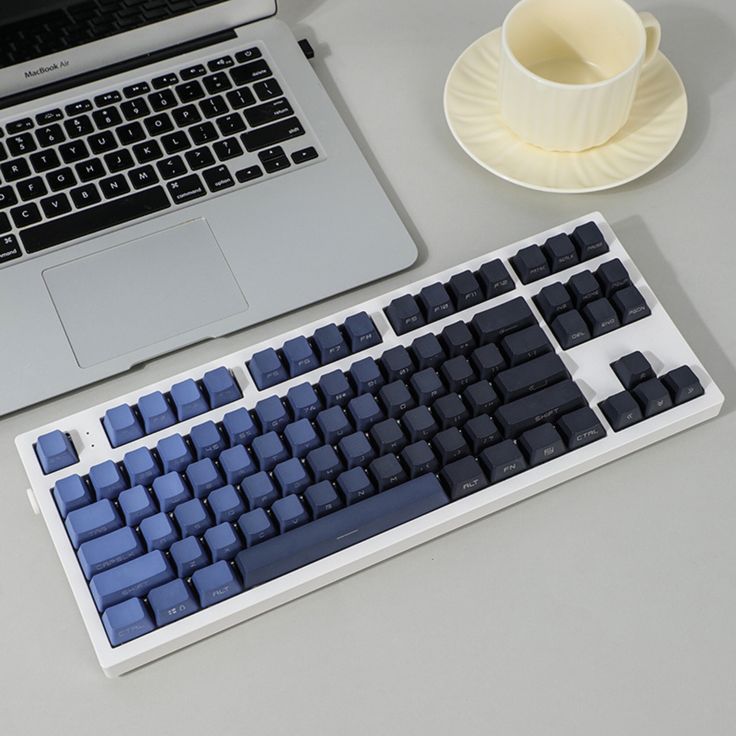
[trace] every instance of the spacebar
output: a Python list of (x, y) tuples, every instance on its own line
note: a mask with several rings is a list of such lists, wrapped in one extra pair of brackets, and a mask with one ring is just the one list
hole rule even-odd
[(158, 186), (97, 206), (84, 209), (68, 216), (55, 219), (21, 231), (20, 235), (26, 251), (32, 253), (137, 219), (170, 207), (170, 202), (162, 187)]
[(248, 548), (237, 555), (236, 562), (244, 581), (245, 588), (250, 588), (278, 577), (378, 534), (438, 508), (448, 503), (448, 498), (437, 478), (432, 474), (426, 474), (297, 528)]

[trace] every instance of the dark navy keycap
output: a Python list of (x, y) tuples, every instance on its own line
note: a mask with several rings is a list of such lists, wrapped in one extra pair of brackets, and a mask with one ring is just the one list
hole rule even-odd
[(214, 518), (215, 524), (220, 524), (227, 521), (236, 521), (246, 510), (246, 506), (234, 487), (232, 485), (228, 485), (211, 492), (207, 500), (210, 511)]
[(207, 421), (192, 428), (190, 432), (190, 441), (197, 459), (213, 458), (219, 455), (223, 450), (227, 448), (227, 444), (221, 434), (216, 424), (211, 421)]
[(411, 353), (418, 369), (435, 368), (439, 366), (446, 358), (444, 350), (438, 339), (434, 334), (429, 333), (416, 338), (411, 345)]
[(178, 473), (183, 472), (188, 465), (194, 460), (193, 454), (180, 434), (174, 434), (159, 441), (156, 448), (159, 456), (163, 473), (168, 473), (174, 471)]
[(282, 495), (295, 494), (301, 494), (311, 482), (311, 479), (305, 468), (303, 463), (297, 458), (292, 458), (281, 463), (274, 468), (273, 475), (280, 487)]
[(269, 471), (273, 469), (275, 465), (287, 459), (290, 455), (279, 436), (274, 432), (269, 432), (254, 439), (252, 444), (252, 448), (256, 459), (261, 470)]
[(597, 225), (592, 221), (576, 227), (571, 237), (577, 249), (581, 261), (589, 260), (605, 253), (610, 249)]
[(484, 300), (484, 293), (480, 283), (474, 274), (471, 271), (467, 270), (452, 276), (446, 286), (447, 290), (451, 296), (456, 309), (461, 310), (468, 308), (477, 304)]
[(617, 432), (622, 430), (637, 423), (643, 419), (641, 408), (631, 393), (627, 391), (623, 391), (608, 398), (600, 403), (600, 408), (613, 430)]
[(271, 508), (272, 513), (281, 534), (294, 529), (308, 522), (309, 520), (309, 515), (299, 497), (293, 494), (276, 500)]
[(354, 395), (354, 393), (344, 373), (338, 369), (329, 373), (322, 375), (318, 384), (324, 400), (325, 407), (328, 408), (335, 405), (345, 406)]
[(251, 359), (247, 364), (252, 377), (258, 389), (263, 390), (284, 381), (288, 380), (289, 376), (287, 370), (276, 352), (273, 348), (267, 348), (254, 354)]
[(614, 330), (618, 329), (621, 325), (618, 317), (611, 303), (607, 299), (603, 298), (587, 303), (583, 308), (582, 313), (590, 328), (593, 337), (598, 337)]
[(599, 284), (592, 272), (587, 270), (574, 274), (568, 281), (566, 287), (572, 299), (574, 307), (579, 310), (586, 304), (602, 297), (602, 292)]
[(139, 598), (131, 598), (109, 608), (102, 614), (102, 622), (111, 644), (114, 647), (130, 641), (154, 630), (155, 626), (147, 609)]
[(498, 347), (494, 344), (488, 344), (473, 350), (470, 356), (470, 362), (477, 375), (482, 379), (487, 380), (491, 380), (494, 376), (507, 367), (504, 359)]
[(342, 501), (329, 481), (323, 481), (307, 488), (304, 494), (304, 497), (314, 519), (320, 518), (342, 507), (343, 505)]
[(478, 277), (483, 288), (485, 296), (487, 300), (512, 290), (515, 288), (514, 282), (508, 271), (500, 259), (495, 259), (482, 265), (478, 272)]
[(376, 361), (373, 358), (367, 357), (353, 364), (350, 369), (350, 374), (358, 394), (369, 392), (375, 394), (385, 383), (383, 375)]
[(363, 467), (355, 467), (341, 474), (337, 480), (337, 485), (344, 497), (347, 505), (353, 504), (377, 493)]
[(463, 431), (465, 436), (470, 446), (472, 454), (476, 456), (485, 448), (501, 440), (501, 435), (496, 425), (488, 414), (481, 414), (469, 420), (464, 426)]
[(220, 454), (219, 463), (227, 484), (238, 485), (246, 477), (256, 472), (257, 468), (253, 459), (243, 445), (237, 445), (224, 451)]
[(529, 306), (522, 297), (518, 297), (505, 303), (474, 315), (471, 325), (478, 341), (482, 345), (493, 342), (497, 342), (508, 333), (537, 324)]
[(450, 296), (444, 285), (438, 282), (421, 288), (418, 296), (418, 300), (427, 324), (443, 318), (453, 313), (455, 309)]
[(89, 479), (98, 500), (104, 498), (115, 499), (120, 493), (128, 487), (126, 482), (117, 464), (110, 460), (107, 460), (90, 468), (89, 473)]
[(85, 542), (121, 527), (122, 523), (110, 499), (104, 499), (69, 512), (66, 518), (65, 525), (71, 541), (75, 549)]
[(382, 387), (378, 394), (379, 400), (388, 418), (395, 418), (417, 405), (414, 398), (406, 385), (403, 381), (397, 380)]
[(48, 474), (78, 462), (76, 451), (70, 438), (58, 429), (38, 437), (36, 444), (36, 453), (44, 473)]
[(501, 403), (499, 398), (492, 386), (488, 381), (480, 381), (472, 384), (466, 388), (462, 395), (464, 401), (469, 409), (472, 416), (475, 417), (481, 414), (493, 414)]
[(361, 312), (346, 318), (344, 325), (344, 330), (348, 340), (351, 352), (357, 352), (381, 343), (381, 337), (373, 321), (366, 312)]
[(428, 407), (424, 406), (419, 406), (408, 411), (402, 418), (402, 424), (408, 435), (411, 442), (415, 442), (419, 440), (428, 440), (439, 431), (439, 427)]
[(518, 443), (528, 459), (529, 466), (533, 467), (548, 461), (566, 452), (564, 441), (552, 424), (545, 423), (523, 433), (520, 437)]
[(209, 407), (216, 408), (240, 399), (242, 396), (240, 389), (230, 371), (224, 367), (219, 367), (205, 373), (202, 379), (202, 383), (209, 400)]
[[(180, 538), (170, 518), (166, 513), (161, 512), (141, 520), (139, 528), (146, 545), (147, 551), (162, 550), (166, 551), (173, 543)], [(181, 505), (191, 502), (188, 501)]]
[(387, 454), (372, 461), (368, 467), (368, 472), (374, 484), (379, 492), (387, 490), (407, 480), (407, 475), (402, 465), (397, 457), (392, 454)]
[(208, 548), (213, 562), (224, 560), (228, 561), (233, 559), (243, 546), (231, 523), (222, 523), (206, 530), (204, 534), (204, 540)]
[(144, 435), (144, 430), (133, 410), (128, 404), (122, 404), (106, 411), (103, 420), (103, 424), (110, 442), (111, 446), (116, 447), (132, 442), (140, 438)]
[(638, 384), (644, 381), (655, 377), (654, 371), (650, 363), (640, 351), (635, 351), (611, 363), (611, 367), (623, 386), (627, 390), (631, 390)]
[[(239, 553), (235, 560), (247, 589), (280, 576), (438, 508), (448, 503), (447, 496), (435, 476), (428, 474), (405, 483), (389, 491), (367, 498), (291, 531), (281, 537), (276, 537)], [(348, 473), (361, 472), (356, 468)]]
[(88, 487), (84, 480), (80, 476), (75, 474), (62, 479), (56, 482), (54, 487), (53, 494), (58, 508), (63, 519), (70, 512), (86, 505), (92, 501), (92, 496)]
[(557, 423), (557, 427), (569, 449), (574, 450), (603, 438), (607, 433), (593, 410), (589, 406), (564, 415)]
[(705, 392), (701, 383), (693, 371), (689, 366), (682, 366), (669, 372), (662, 377), (662, 381), (671, 394), (675, 405), (679, 405), (693, 399), (703, 395)]
[(414, 372), (415, 367), (409, 352), (402, 346), (398, 346), (385, 351), (381, 357), (381, 363), (387, 379), (388, 383), (398, 380), (404, 380)]
[(363, 432), (356, 432), (342, 438), (338, 444), (338, 449), (343, 459), (345, 467), (349, 469), (360, 466), (363, 467), (375, 458), (375, 452), (372, 446)]
[(460, 356), (467, 356), (473, 351), (476, 346), (475, 339), (467, 325), (463, 322), (456, 322), (444, 328), (440, 334), (440, 340), (448, 358)]
[(316, 423), (324, 439), (324, 442), (331, 445), (336, 445), (341, 438), (353, 432), (353, 428), (342, 407), (338, 406), (334, 406), (319, 413), (316, 418)]
[(230, 446), (241, 445), (248, 445), (258, 434), (258, 430), (249, 412), (245, 408), (242, 408), (226, 413), (223, 418), (223, 426), (229, 442)]
[[(292, 454), (298, 458), (302, 458), (311, 450), (321, 445), (322, 443), (314, 428), (308, 419), (302, 419), (287, 426), (284, 431), (284, 437)], [(340, 407), (333, 407), (340, 411)]]
[(537, 245), (530, 245), (519, 250), (510, 260), (513, 267), (523, 284), (528, 284), (546, 277), (550, 274), (550, 266), (541, 248)]
[(194, 536), (201, 536), (205, 529), (211, 527), (211, 520), (207, 509), (199, 498), (195, 498), (178, 505), (174, 510), (174, 517), (181, 531), (181, 537)]
[(455, 393), (451, 393), (436, 400), (432, 407), (432, 411), (441, 429), (446, 429), (450, 427), (461, 425), (470, 418), (470, 414), (460, 397)]
[(662, 381), (656, 378), (652, 378), (640, 383), (634, 388), (632, 392), (639, 403), (642, 409), (644, 417), (648, 418), (672, 408), (673, 404), (672, 397)]
[(384, 418), (383, 412), (373, 396), (370, 394), (364, 394), (349, 401), (347, 408), (349, 414), (356, 429), (360, 431), (367, 431), (375, 423)]
[(450, 392), (459, 393), (463, 391), (465, 387), (475, 382), (477, 378), (469, 362), (464, 356), (460, 355), (450, 359), (443, 364), (440, 368), (440, 373), (445, 384)]
[(184, 580), (178, 579), (155, 588), (149, 592), (147, 598), (155, 619), (156, 625), (160, 627), (189, 615), (199, 610), (199, 606), (191, 590)]
[(425, 440), (420, 440), (404, 448), (401, 453), (401, 458), (408, 472), (409, 478), (413, 479), (421, 475), (428, 473), (436, 473), (439, 469), (439, 462), (436, 457), (429, 444)]
[(271, 396), (257, 402), (255, 406), (255, 414), (260, 424), (263, 433), (273, 431), (279, 433), (283, 430), (290, 421), (290, 417), (283, 403), (279, 397), (275, 396)]
[(631, 285), (629, 274), (620, 259), (616, 258), (603, 264), (596, 270), (595, 274), (601, 286), (604, 296), (608, 298), (616, 291)]
[(569, 293), (563, 284), (558, 282), (544, 287), (534, 298), (535, 303), (547, 323), (551, 323), (558, 315), (573, 308), (573, 303)]
[(137, 527), (143, 519), (156, 513), (158, 510), (152, 499), (150, 494), (147, 489), (139, 485), (120, 493), (118, 499), (118, 503), (126, 524), (131, 527)]
[(206, 399), (197, 383), (192, 379), (187, 379), (176, 384), (171, 387), (170, 393), (179, 421), (183, 421), (203, 413), (207, 412), (210, 408)]
[(441, 379), (437, 371), (432, 368), (427, 368), (412, 375), (409, 381), (409, 385), (415, 396), (419, 404), (430, 404), (437, 398), (447, 393), (447, 389)]
[(296, 421), (304, 418), (312, 420), (322, 408), (322, 404), (313, 386), (308, 383), (303, 383), (289, 389), (286, 396), (287, 402)]
[(331, 446), (325, 445), (309, 452), (306, 458), (306, 462), (316, 483), (324, 480), (334, 480), (344, 469), (338, 455)]
[(568, 235), (563, 233), (550, 238), (544, 243), (543, 250), (549, 263), (551, 272), (555, 273), (571, 267), (579, 262), (579, 256), (572, 241)]
[(270, 507), (273, 502), (279, 498), (279, 494), (270, 475), (264, 471), (260, 471), (242, 480), (241, 488), (250, 509)]
[(432, 439), (432, 448), (438, 456), (442, 465), (446, 465), (451, 462), (469, 454), (470, 450), (460, 430), (456, 427), (452, 427), (441, 431)]
[(169, 553), (176, 570), (176, 574), (181, 578), (189, 577), (196, 570), (206, 566), (211, 562), (201, 543), (196, 537), (190, 536), (173, 543), (169, 549)]
[(478, 461), (472, 457), (464, 457), (445, 466), (440, 472), (440, 476), (451, 500), (457, 500), (480, 490), (488, 485), (488, 481)]
[(644, 318), (650, 315), (651, 311), (640, 291), (634, 286), (630, 286), (614, 292), (611, 301), (619, 315), (622, 324), (626, 325)]
[(500, 482), (520, 473), (527, 469), (527, 463), (520, 449), (511, 439), (504, 440), (485, 449), (481, 453), (479, 459), (489, 479), (492, 484)]
[(284, 357), (291, 377), (295, 377), (308, 372), (320, 366), (320, 362), (311, 345), (305, 336), (300, 336), (286, 341), (282, 348)]
[(277, 531), (272, 521), (263, 508), (258, 508), (244, 514), (238, 521), (238, 525), (248, 548), (270, 538), (276, 536)]
[[(181, 476), (178, 472), (171, 472), (157, 478), (153, 482), (153, 491), (160, 510), (166, 513), (170, 512), (179, 504), (191, 498), (191, 494), (188, 487), (184, 482)], [(138, 489), (143, 486), (137, 486)]]
[(177, 420), (173, 409), (162, 392), (156, 391), (141, 397), (138, 401), (138, 410), (141, 417), (146, 434), (150, 434), (169, 427), (176, 423)]
[(591, 339), (591, 335), (587, 324), (580, 313), (575, 310), (571, 310), (557, 316), (550, 326), (561, 347), (566, 350), (570, 349)]
[(174, 578), (174, 574), (163, 552), (159, 550), (155, 550), (110, 569), (95, 575), (90, 582), (90, 589), (98, 609), (102, 611), (107, 608), (133, 596), (144, 596), (153, 588), (168, 582)]
[(138, 556), (144, 552), (143, 545), (134, 530), (129, 527), (123, 527), (84, 543), (79, 547), (78, 556), (83, 572), (88, 580), (97, 573), (115, 566)]
[(540, 327), (536, 325), (510, 334), (503, 338), (500, 345), (510, 367), (515, 366), (553, 351), (553, 348), (546, 335)]
[(221, 560), (209, 566), (195, 571), (192, 576), (192, 583), (199, 597), (201, 607), (205, 608), (242, 592), (242, 586), (236, 577), (232, 568), (227, 562)]
[(410, 295), (403, 295), (392, 300), (390, 304), (384, 310), (389, 322), (397, 335), (402, 335), (410, 331), (418, 328), (422, 326), (426, 323), (416, 299)]
[(369, 433), (371, 438), (376, 448), (378, 456), (391, 452), (397, 455), (407, 443), (406, 438), (398, 422), (394, 419), (387, 419), (373, 425)]
[(505, 403), (515, 400), (553, 384), (569, 378), (569, 373), (560, 357), (553, 353), (548, 353), (528, 362), (501, 372), (496, 376), (495, 385), (499, 391)]
[(350, 354), (350, 350), (340, 329), (334, 324), (330, 324), (319, 328), (314, 333), (313, 340), (318, 355), (323, 365), (336, 361)]
[(193, 493), (196, 498), (205, 498), (211, 491), (224, 485), (222, 478), (218, 469), (211, 458), (205, 458), (188, 466), (186, 470), (186, 476)]

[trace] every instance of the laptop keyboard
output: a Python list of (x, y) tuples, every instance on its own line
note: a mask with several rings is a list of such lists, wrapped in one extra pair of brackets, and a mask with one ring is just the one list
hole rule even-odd
[(305, 128), (261, 49), (255, 46), (103, 92), (92, 97), (0, 124), (0, 265), (157, 213), (229, 191), (300, 166), (319, 157), (318, 150), (309, 139), (285, 149), (283, 144), (306, 136)]

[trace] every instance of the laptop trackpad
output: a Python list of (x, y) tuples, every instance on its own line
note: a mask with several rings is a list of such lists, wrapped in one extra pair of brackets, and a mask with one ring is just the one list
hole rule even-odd
[(44, 271), (43, 277), (80, 367), (85, 368), (149, 347), (247, 310), (248, 305), (206, 220), (198, 219)]

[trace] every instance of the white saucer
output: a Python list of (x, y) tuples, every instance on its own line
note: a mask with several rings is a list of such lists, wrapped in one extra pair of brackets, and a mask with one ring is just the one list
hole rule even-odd
[(444, 92), (445, 115), (452, 133), (465, 152), (479, 164), (501, 178), (525, 187), (549, 192), (568, 193), (592, 192), (619, 186), (640, 177), (661, 163), (674, 148), (683, 133), (687, 117), (687, 98), (683, 83), (669, 60), (660, 52), (643, 71), (630, 118), (625, 127), (604, 145), (579, 153), (549, 152), (524, 142), (507, 128), (501, 118), (496, 93), (499, 64), (500, 28), (479, 39), (464, 51), (449, 73)]

